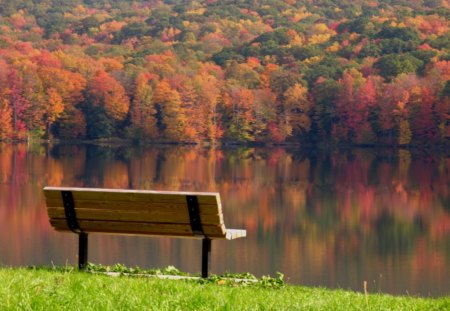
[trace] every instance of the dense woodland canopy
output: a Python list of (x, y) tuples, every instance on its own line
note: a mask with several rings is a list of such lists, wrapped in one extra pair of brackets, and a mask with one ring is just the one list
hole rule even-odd
[(204, 0), (138, 1), (116, 0), (0, 0), (0, 140), (39, 138), (94, 139), (118, 137), (144, 141), (196, 142), (272, 142), (410, 145), (425, 144), (448, 145), (450, 138), (450, 4), (448, 0)]

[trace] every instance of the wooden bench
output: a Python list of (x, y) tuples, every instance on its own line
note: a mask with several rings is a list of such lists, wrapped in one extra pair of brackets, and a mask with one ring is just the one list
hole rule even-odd
[(50, 223), (58, 231), (71, 231), (79, 235), (79, 260), (78, 265), (81, 270), (86, 267), (88, 255), (88, 233), (97, 233), (158, 236), (197, 238), (202, 238), (202, 277), (208, 277), (212, 239), (225, 239), (230, 240), (246, 236), (246, 230), (225, 229), (219, 193), (201, 192), (181, 192), (109, 189), (86, 188), (45, 187), (44, 190)]

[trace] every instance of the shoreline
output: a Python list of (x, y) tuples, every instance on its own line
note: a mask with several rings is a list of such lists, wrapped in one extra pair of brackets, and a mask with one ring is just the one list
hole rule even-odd
[(109, 146), (125, 146), (138, 147), (161, 146), (191, 146), (209, 148), (256, 148), (274, 148), (281, 147), (298, 149), (296, 148), (331, 150), (338, 150), (342, 151), (356, 149), (378, 150), (380, 149), (393, 150), (444, 151), (450, 151), (450, 143), (434, 145), (399, 145), (377, 144), (335, 144), (313, 143), (308, 143), (286, 142), (282, 143), (264, 142), (249, 142), (245, 143), (236, 141), (229, 141), (210, 143), (212, 142), (187, 142), (167, 141), (163, 140), (155, 141), (148, 140), (136, 142), (131, 139), (113, 138), (108, 139), (78, 140), (67, 140), (55, 139), (51, 140), (45, 139), (4, 141), (0, 141), (0, 144), (8, 144), (13, 145), (25, 143), (31, 145), (35, 144), (62, 145), (86, 145)]

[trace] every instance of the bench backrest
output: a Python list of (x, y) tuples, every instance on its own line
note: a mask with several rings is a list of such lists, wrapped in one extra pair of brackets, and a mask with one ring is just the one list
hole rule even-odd
[(205, 192), (180, 192), (112, 189), (54, 187), (45, 187), (44, 190), (50, 223), (57, 231), (80, 231), (88, 233), (140, 234), (147, 235), (185, 237), (207, 237), (213, 239), (227, 238), (227, 230), (224, 224), (220, 198), (219, 193)]

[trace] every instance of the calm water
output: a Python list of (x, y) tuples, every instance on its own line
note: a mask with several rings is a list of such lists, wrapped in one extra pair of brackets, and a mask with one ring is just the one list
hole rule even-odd
[[(77, 243), (76, 234), (55, 232), (48, 223), (42, 189), (46, 185), (170, 190), (217, 191), (221, 194), (227, 228), (247, 228), (248, 238), (231, 241), (213, 241), (212, 272), (250, 272), (258, 276), (283, 272), (287, 281), (294, 284), (313, 285), (362, 291), (364, 281), (368, 282), (368, 291), (429, 296), (450, 295), (450, 155), (415, 154), (408, 151), (386, 151), (356, 150), (330, 153), (279, 148), (265, 149), (206, 149), (195, 147), (154, 147), (143, 149), (90, 146), (2, 146), (0, 152), (0, 265), (60, 265), (76, 263)], [(200, 242), (196, 240), (92, 235), (89, 258), (93, 263), (112, 264), (119, 262), (128, 265), (149, 268), (173, 265), (185, 271), (200, 272)]]

